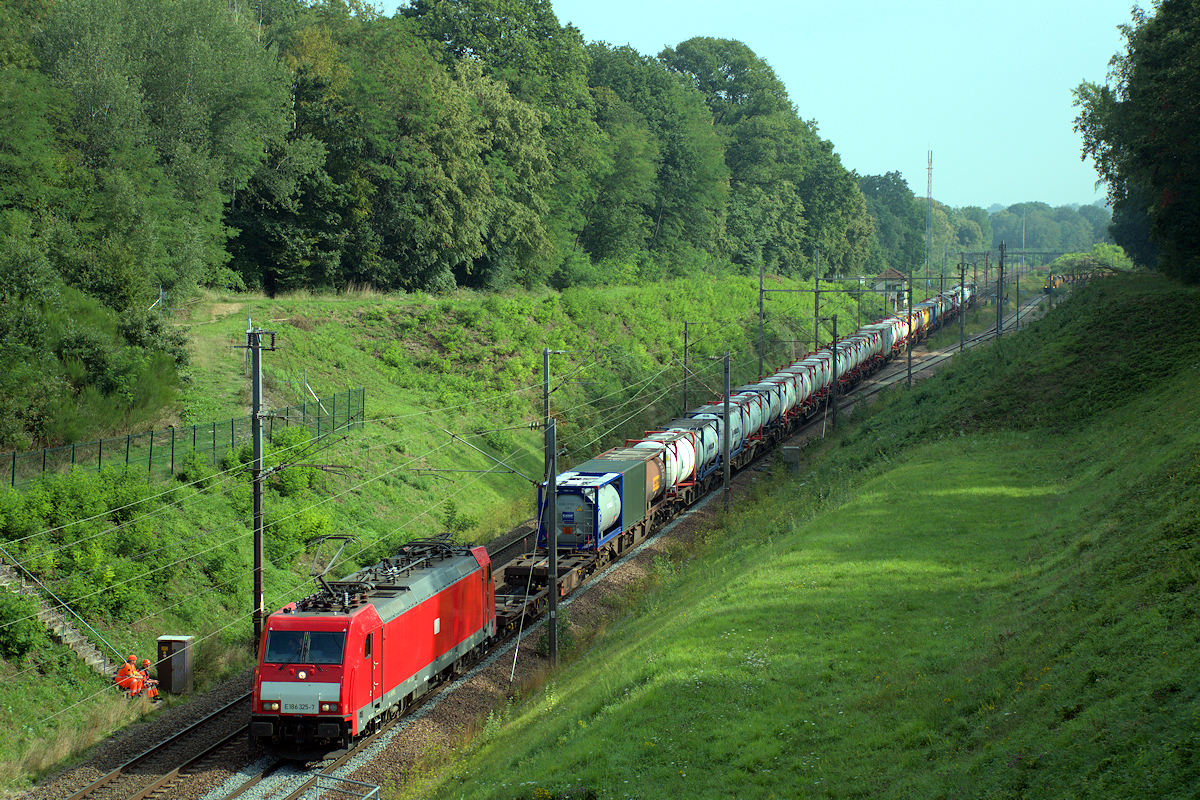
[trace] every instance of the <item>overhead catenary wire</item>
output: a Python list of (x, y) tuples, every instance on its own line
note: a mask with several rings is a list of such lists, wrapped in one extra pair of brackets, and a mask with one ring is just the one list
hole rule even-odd
[[(177, 503), (164, 505), (152, 512), (125, 521), (114, 526), (86, 537), (72, 540), (50, 549), (40, 550), (36, 553), (37, 557), (43, 557), (119, 531), (137, 522), (162, 513), (172, 508), (182, 508), (184, 504), (182, 500)], [(381, 448), (390, 447), (397, 443), (400, 439), (388, 439), (390, 440), (358, 449), (359, 453)], [(140, 560), (152, 553), (167, 549), (169, 545), (150, 551), (145, 551), (135, 556), (131, 556), (129, 560)], [(327, 437), (314, 437), (296, 444), (297, 446), (318, 441)], [(188, 503), (201, 499), (204, 494), (197, 493), (186, 499)], [(469, 434), (462, 434), (463, 438), (474, 438), (486, 434), (473, 432)], [(278, 451), (273, 451), (270, 456), (274, 457), (293, 448), (289, 446)], [(211, 531), (206, 532), (190, 537), (183, 541), (191, 541), (204, 535), (209, 535)], [(229, 473), (244, 471), (244, 464), (225, 472)], [(529, 427), (531, 423), (527, 423), (517, 426), (512, 426), (512, 429), (521, 429)], [(14, 557), (17, 564), (27, 569), (27, 565)], [(55, 585), (62, 583), (65, 578), (49, 582)], [(290, 518), (291, 514), (270, 524)], [(313, 455), (322, 450), (317, 449), (307, 455)], [(434, 450), (422, 455), (432, 454)], [(53, 532), (53, 528), (46, 532)]]
[[(200, 491), (174, 502), (166, 503), (153, 511), (137, 516), (85, 537), (69, 540), (51, 549), (40, 549), (34, 554), (38, 557), (44, 557), (117, 532), (172, 509), (181, 509), (204, 498), (205, 494)], [(245, 465), (241, 465), (226, 471), (227, 477), (213, 485), (204, 488), (218, 488), (236, 476), (232, 473), (245, 472)], [(291, 447), (278, 451), (273, 451), (270, 455), (275, 456)], [(327, 448), (320, 448), (307, 454), (313, 455)], [(56, 529), (49, 529), (43, 533), (52, 533)], [(17, 561), (18, 565), (27, 568), (24, 563)], [(198, 481), (186, 486), (194, 486)]]
[[(416, 461), (450, 446), (452, 439), (437, 447), (413, 457), (408, 461), (384, 471), (342, 491), (297, 510), (287, 515), (272, 520), (264, 527), (269, 528), (363, 487)], [(184, 563), (198, 556), (217, 548), (251, 536), (253, 531), (243, 531), (237, 535), (214, 546), (194, 553), (170, 563), (154, 569), (141, 572), (134, 576), (85, 595), (72, 597), (70, 602), (77, 602), (97, 596), (150, 576), (170, 567)], [(0, 630), (27, 619), (34, 619), (37, 614), (31, 614), (0, 624)], [(65, 577), (49, 583), (56, 586), (71, 578)], [(69, 603), (65, 601), (51, 605), (55, 607), (69, 607)], [(230, 526), (221, 530), (231, 530)]]
[[(211, 481), (215, 478), (221, 478), (218, 485), (234, 477), (246, 469), (245, 465), (239, 464), (208, 476), (186, 483), (117, 507), (110, 508), (90, 516), (40, 530), (22, 537), (10, 540), (7, 544), (19, 544), (33, 538), (61, 531), (77, 525), (93, 521), (159, 498), (185, 488), (191, 488), (205, 481)], [(272, 452), (273, 456), (304, 445), (324, 437), (315, 436)], [(161, 512), (162, 508), (155, 511), (126, 521), (112, 530)]]
[[(246, 465), (239, 464), (214, 474), (163, 491), (86, 517), (49, 527), (16, 539), (10, 540), (10, 544), (20, 544), (30, 539), (64, 530), (71, 527), (100, 519), (151, 501), (185, 488), (190, 488), (206, 481), (217, 479), (217, 485), (221, 485), (246, 470)], [(505, 392), (498, 392), (460, 404), (431, 408), (404, 414), (362, 418), (361, 424), (376, 423), (429, 415), (462, 409), (528, 391), (541, 390), (541, 383), (536, 383)], [(169, 508), (180, 503), (194, 501), (194, 496), (125, 521), (89, 538), (110, 533), (132, 524), (137, 521), (162, 513)], [(326, 434), (318, 435), (271, 452), (273, 457), (327, 438)], [(568, 379), (603, 359), (596, 357), (579, 365), (561, 379)], [(669, 351), (670, 347), (647, 353), (650, 358)], [(716, 335), (716, 331), (711, 331), (698, 338), (697, 342)], [(718, 331), (733, 325), (735, 321), (716, 325)], [(618, 389), (599, 398), (594, 398), (591, 402), (610, 396), (622, 390)]]
[[(243, 531), (237, 535), (209, 548), (188, 555), (158, 568), (141, 572), (136, 575), (92, 593), (71, 598), (70, 603), (63, 601), (51, 604), (54, 608), (69, 607), (73, 603), (100, 595), (150, 576), (170, 567), (185, 563), (198, 556), (252, 535), (252, 531)], [(413, 457), (407, 461), (373, 476), (340, 492), (296, 510), (290, 514), (271, 520), (265, 527), (270, 528), (289, 519), (361, 488), (432, 454), (453, 445), (453, 440), (448, 440), (440, 445)], [(1, 623), (0, 630), (25, 620), (36, 618), (36, 613)], [(511, 458), (520, 452), (519, 448), (510, 452), (505, 458)], [(70, 579), (65, 577), (49, 583), (56, 585)], [(485, 434), (467, 434), (461, 438), (473, 438)], [(231, 526), (221, 530), (231, 530)], [(215, 532), (210, 531), (205, 534), (210, 535)]]
[[(435, 509), (443, 505), (449, 500), (456, 496), (482, 478), (481, 477), (470, 480), (467, 485), (456, 490), (449, 492), (437, 501), (429, 505), (425, 510), (402, 523), (394, 532), (398, 532)], [(153, 614), (147, 615), (129, 624), (135, 625), (158, 616), (167, 611), (193, 599), (189, 597), (182, 599), (171, 606), (165, 607), (160, 609)], [(228, 586), (245, 578), (245, 576), (240, 576), (220, 584), (217, 584), (209, 588), (218, 588)], [(282, 558), (287, 558), (307, 551), (307, 545), (295, 549), (283, 555)], [(287, 591), (290, 592), (310, 582), (312, 578), (307, 578), (291, 586)], [(519, 447), (506, 455), (506, 458), (511, 458), (520, 452)], [(354, 553), (352, 557), (361, 554), (366, 548), (364, 547)], [(4, 625), (0, 625), (0, 630), (7, 626), (7, 624), (14, 624), (21, 620), (15, 620), (11, 623), (7, 623)], [(243, 616), (242, 619), (246, 619), (252, 616), (252, 612)], [(247, 534), (243, 534), (238, 537), (234, 537), (234, 540), (241, 538), (245, 538)], [(99, 593), (93, 593), (93, 595), (86, 596), (82, 598), (74, 598), (77, 599), (85, 599)], [(198, 555), (207, 551), (202, 551), (194, 555)], [(189, 559), (184, 559), (179, 562), (175, 562), (176, 564)], [(175, 566), (173, 564), (166, 566)], [(144, 577), (144, 574), (138, 577)], [(113, 588), (117, 585), (108, 588)]]
[[(446, 443), (391, 469), (387, 470), (341, 492), (269, 522), (266, 527), (271, 527), (298, 515), (358, 489), (412, 463), (416, 460), (445, 448)], [(167, 565), (147, 571), (87, 595), (72, 598), (72, 602), (90, 598), (149, 576), (169, 567), (184, 563), (204, 553), (241, 539), (250, 534), (243, 532), (237, 536), (199, 552), (192, 553)], [(602, 432), (584, 444), (573, 449), (577, 452), (590, 446), (651, 406), (679, 383), (676, 382), (665, 387), (653, 399)], [(661, 370), (640, 383), (646, 383), (669, 369), (669, 364)], [(624, 406), (636, 399), (636, 396), (612, 407), (616, 408)], [(0, 625), (0, 630), (22, 620), (18, 619)], [(64, 578), (51, 583), (58, 585), (70, 578)], [(69, 605), (65, 602), (57, 605), (64, 606)], [(750, 359), (741, 364), (750, 364)]]
[[(399, 533), (418, 520), (428, 515), (469, 488), (483, 479), (482, 475), (478, 475), (465, 481), (459, 486), (443, 495), (436, 501), (428, 504), (421, 512), (409, 518), (391, 530), (387, 535)], [(312, 582), (312, 578), (308, 577), (277, 593), (273, 596), (289, 596), (299, 588)], [(344, 561), (351, 561), (374, 545), (364, 545), (353, 553), (344, 556)], [(519, 453), (521, 449), (517, 448), (504, 455), (505, 458), (511, 458)]]
[[(244, 532), (240, 534), (214, 546), (191, 554), (184, 558), (154, 570), (149, 570), (120, 583), (111, 585), (91, 594), (72, 599), (75, 600), (87, 599), (96, 595), (103, 593), (126, 583), (143, 578), (169, 567), (192, 559), (204, 553), (216, 548), (233, 542), (241, 539), (248, 535), (248, 534)], [(274, 525), (305, 511), (321, 505), (326, 502), (337, 497), (358, 489), (370, 482), (378, 479), (396, 470), (393, 468), (392, 470), (388, 470), (354, 486), (338, 494), (320, 501), (286, 516), (272, 521), (269, 525)], [(585, 447), (590, 445), (629, 420), (634, 416), (648, 408), (665, 394), (672, 387), (668, 387), (666, 390), (662, 391), (654, 398), (651, 401), (624, 418), (596, 437), (591, 440)], [(639, 382), (634, 386), (647, 383), (660, 375), (668, 369), (670, 365), (669, 365), (658, 372)], [(635, 396), (613, 406), (609, 409), (604, 409), (599, 413), (604, 413), (609, 410), (625, 406), (636, 399), (636, 394)], [(313, 441), (325, 437), (314, 437), (314, 438), (306, 441), (297, 443), (285, 449), (290, 449), (306, 445)], [(598, 359), (593, 359), (593, 361), (579, 365), (571, 374), (576, 374), (583, 369), (587, 367), (590, 363), (594, 363)], [(231, 474), (242, 470), (242, 465), (239, 466), (218, 474)], [(629, 387), (627, 386), (610, 393), (604, 396), (609, 396), (623, 390), (627, 391)], [(468, 404), (460, 404), (457, 406), (453, 406), (449, 408), (460, 408), (475, 404), (473, 402)], [(174, 506), (176, 504), (171, 504), (153, 512), (158, 513), (167, 508)], [(424, 456), (441, 449), (440, 447), (423, 454)], [(144, 498), (136, 502), (140, 503), (153, 498)], [(536, 386), (532, 386), (518, 391), (524, 391), (530, 388), (536, 388)], [(84, 520), (74, 521), (72, 524), (78, 524)], [(100, 514), (90, 518), (93, 519), (104, 515)], [(132, 520), (124, 522), (123, 525), (130, 524)], [(442, 500), (436, 505), (440, 505), (446, 501)], [(152, 515), (144, 515), (140, 518), (144, 518)], [(111, 510), (107, 513), (114, 513), (115, 510)], [(205, 479), (211, 480), (212, 475)], [(422, 412), (423, 413), (431, 413), (430, 411)], [(164, 492), (158, 495), (165, 494), (168, 492)], [(513, 451), (514, 454), (520, 451)], [(508, 394), (516, 393), (515, 391)], [(135, 505), (138, 503), (130, 504), (131, 505)], [(409, 415), (401, 415), (405, 417)], [(200, 482), (196, 481), (192, 484)], [(677, 384), (672, 384), (672, 386), (677, 385)], [(1, 628), (7, 626), (0, 626)], [(173, 491), (173, 489), (167, 491)], [(407, 463), (412, 463), (411, 461)]]

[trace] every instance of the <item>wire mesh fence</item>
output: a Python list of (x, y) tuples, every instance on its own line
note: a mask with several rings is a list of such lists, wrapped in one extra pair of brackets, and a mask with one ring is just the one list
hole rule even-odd
[[(119, 465), (143, 467), (151, 477), (171, 477), (183, 468), (185, 456), (193, 452), (214, 465), (230, 450), (236, 450), (251, 439), (251, 416), (247, 415), (224, 421), (135, 434), (26, 452), (14, 451), (0, 455), (0, 469), (9, 473), (6, 477), (10, 486), (16, 487), (50, 471), (63, 472), (75, 467), (99, 469)], [(270, 440), (277, 431), (296, 426), (312, 429), (318, 438), (353, 427), (362, 427), (365, 417), (365, 388), (359, 388), (270, 412), (263, 422), (264, 435)]]

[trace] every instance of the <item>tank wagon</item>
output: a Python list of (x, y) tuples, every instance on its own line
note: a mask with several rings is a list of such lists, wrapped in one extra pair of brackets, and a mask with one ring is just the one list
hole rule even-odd
[[(924, 339), (930, 331), (958, 315), (974, 298), (974, 286), (957, 286), (928, 299), (901, 314), (875, 322), (770, 374), (757, 382), (730, 391), (727, 420), (723, 398), (713, 400), (621, 447), (556, 476), (556, 529), (559, 549), (599, 553), (598, 566), (643, 540), (660, 524), (713, 488), (723, 472), (723, 458), (729, 458), (731, 469), (740, 469), (755, 458), (761, 450), (787, 438), (794, 430), (822, 409), (831, 392), (836, 368), (839, 392), (846, 390), (874, 371), (906, 345)], [(529, 575), (537, 556), (528, 556), (516, 563), (522, 575)], [(538, 491), (538, 518), (542, 520), (546, 487), (544, 483)], [(541, 529), (538, 540), (539, 548), (548, 547), (548, 531)], [(637, 457), (639, 448), (656, 453), (654, 458)], [(723, 453), (726, 426), (729, 436), (729, 454)], [(668, 458), (677, 466), (668, 469)]]

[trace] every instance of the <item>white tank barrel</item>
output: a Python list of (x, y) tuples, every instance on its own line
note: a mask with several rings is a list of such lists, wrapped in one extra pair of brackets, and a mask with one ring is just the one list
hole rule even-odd
[(702, 447), (698, 433), (691, 431), (667, 431), (653, 434), (647, 437), (649, 440), (661, 442), (668, 447), (675, 460), (676, 465), (675, 484), (693, 479), (697, 464), (697, 447)]

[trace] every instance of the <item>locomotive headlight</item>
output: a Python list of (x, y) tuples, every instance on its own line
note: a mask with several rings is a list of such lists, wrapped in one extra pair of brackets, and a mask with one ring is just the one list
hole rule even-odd
[(339, 703), (335, 702), (322, 702), (320, 705), (320, 711), (327, 713), (337, 713), (339, 709)]
[(297, 677), (302, 680), (306, 679), (307, 677), (307, 672), (303, 670), (302, 670), (297, 673)]
[(270, 701), (264, 700), (261, 704), (263, 711), (279, 711), (280, 707), (280, 703), (277, 701)]

